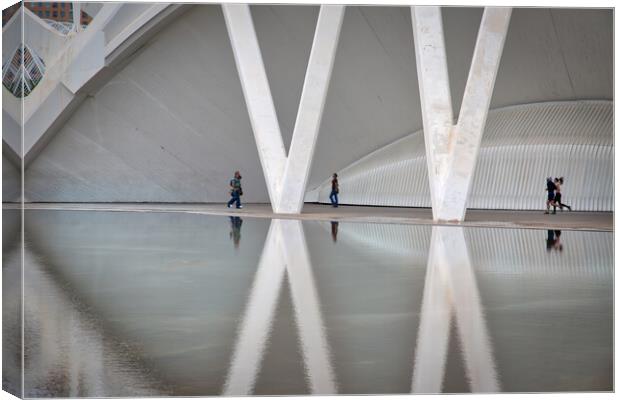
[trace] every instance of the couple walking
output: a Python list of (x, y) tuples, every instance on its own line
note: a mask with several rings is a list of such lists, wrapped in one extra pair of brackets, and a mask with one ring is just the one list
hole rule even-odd
[(564, 182), (563, 177), (553, 179), (549, 176), (547, 179), (547, 188), (545, 189), (548, 193), (548, 197), (546, 203), (546, 209), (545, 214), (549, 214), (550, 205), (553, 206), (553, 214), (556, 214), (556, 207), (560, 207), (561, 211), (565, 206), (570, 212), (573, 209), (568, 205), (562, 203), (561, 188)]

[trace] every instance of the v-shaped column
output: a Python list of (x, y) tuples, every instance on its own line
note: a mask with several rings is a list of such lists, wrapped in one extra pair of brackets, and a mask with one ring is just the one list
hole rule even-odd
[(465, 218), (465, 208), (496, 77), (511, 14), (511, 8), (485, 8), (479, 30), (459, 115), (458, 122), (454, 125), (441, 12), (440, 7), (411, 7), (418, 79), (422, 110), (425, 144), (433, 213), (434, 220), (461, 221)]
[(274, 212), (291, 214), (301, 212), (305, 191), (321, 120), (344, 12), (344, 6), (321, 5), (314, 38), (304, 82), (290, 149), (287, 157), (282, 138), (274, 105), (249, 7), (247, 4), (223, 4), (222, 6), (248, 111), (254, 134), (272, 206)]

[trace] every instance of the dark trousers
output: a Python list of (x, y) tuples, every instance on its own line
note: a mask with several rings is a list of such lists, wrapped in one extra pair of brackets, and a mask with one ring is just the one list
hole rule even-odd
[(332, 205), (337, 207), (338, 205), (338, 194), (336, 191), (332, 190), (329, 197)]
[(232, 194), (232, 198), (229, 200), (228, 205), (229, 208), (233, 203), (237, 202), (236, 203), (236, 208), (240, 208), (241, 204), (239, 192), (237, 191), (232, 191), (231, 196)]

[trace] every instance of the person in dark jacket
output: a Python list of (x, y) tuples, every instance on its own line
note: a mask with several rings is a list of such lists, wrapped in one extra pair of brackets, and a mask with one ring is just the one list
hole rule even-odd
[(549, 214), (550, 206), (556, 206), (555, 201), (555, 191), (556, 187), (551, 177), (548, 177), (547, 180), (546, 185), (546, 189), (545, 189), (548, 193), (547, 201), (546, 202), (546, 209), (545, 214)]

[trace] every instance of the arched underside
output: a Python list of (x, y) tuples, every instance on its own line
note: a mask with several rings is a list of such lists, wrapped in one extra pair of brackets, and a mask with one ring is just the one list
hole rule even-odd
[[(577, 209), (591, 211), (613, 211), (613, 103), (608, 101), (569, 101), (530, 104), (507, 107), (490, 111), (468, 201), (467, 208), (498, 209), (541, 209), (547, 196), (543, 190), (546, 176), (565, 177), (563, 201)], [(340, 201), (345, 204), (420, 207), (431, 207), (423, 131), (418, 131), (376, 151), (338, 172), (341, 190)], [(329, 202), (330, 180), (306, 195), (306, 201)]]

